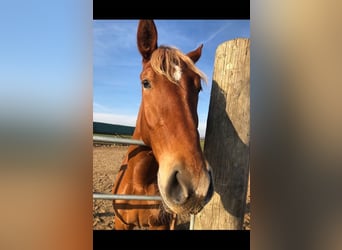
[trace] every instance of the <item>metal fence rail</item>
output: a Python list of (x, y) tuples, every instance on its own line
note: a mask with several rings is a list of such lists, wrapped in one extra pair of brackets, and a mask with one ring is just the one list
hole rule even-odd
[(93, 199), (97, 199), (112, 200), (116, 199), (117, 200), (157, 200), (161, 201), (162, 200), (160, 196), (156, 196), (138, 195), (129, 195), (113, 194), (95, 193), (93, 193)]
[(98, 143), (112, 143), (129, 144), (146, 146), (143, 141), (134, 139), (124, 138), (114, 137), (99, 135), (93, 135), (93, 142)]

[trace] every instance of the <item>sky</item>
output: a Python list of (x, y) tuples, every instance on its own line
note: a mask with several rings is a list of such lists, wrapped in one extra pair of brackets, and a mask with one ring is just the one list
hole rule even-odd
[[(141, 88), (139, 76), (142, 68), (141, 61), (141, 56), (137, 48), (136, 37), (138, 20), (93, 20), (93, 121), (124, 125), (135, 126), (136, 119), (141, 101)], [(176, 47), (185, 53), (193, 50), (203, 43), (202, 55), (198, 62), (196, 63), (197, 67), (205, 73), (208, 79), (208, 83), (202, 82), (202, 90), (199, 95), (198, 109), (199, 127), (198, 127), (201, 137), (205, 137), (205, 131), (209, 105), (213, 70), (216, 50), (219, 45), (229, 40), (237, 38), (250, 38), (250, 20), (224, 20), (220, 19), (204, 20), (154, 20), (157, 28), (158, 36), (158, 45), (168, 45)]]

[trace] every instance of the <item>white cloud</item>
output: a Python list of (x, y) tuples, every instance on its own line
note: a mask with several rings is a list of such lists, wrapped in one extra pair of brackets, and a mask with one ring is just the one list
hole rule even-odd
[(217, 30), (212, 33), (205, 41), (202, 41), (202, 43), (206, 44), (213, 40), (216, 37), (224, 30), (230, 27), (231, 25), (231, 23), (227, 23), (229, 24), (226, 24), (222, 26)]
[(136, 116), (111, 114), (109, 113), (100, 113), (94, 112), (93, 115), (93, 121), (96, 122), (102, 122), (112, 124), (122, 125), (131, 126), (135, 126), (136, 122)]
[(108, 107), (104, 105), (100, 104), (96, 102), (93, 102), (93, 110), (94, 110), (98, 113), (106, 113), (110, 112), (111, 109)]
[(200, 122), (198, 128), (199, 133), (201, 138), (204, 138), (205, 137), (206, 123), (204, 122)]
[(136, 49), (137, 51), (136, 42), (136, 20), (96, 20), (93, 24), (93, 37), (94, 49), (93, 54), (94, 66), (105, 66), (114, 62), (113, 58), (125, 58), (129, 50)]
[[(131, 126), (135, 126), (137, 117), (138, 116), (128, 115), (113, 114), (107, 113), (102, 113), (94, 112), (93, 115), (93, 121), (96, 122), (102, 122), (112, 124), (122, 125)], [(198, 128), (199, 133), (201, 138), (204, 138), (205, 134), (206, 127), (206, 123), (204, 122), (200, 122)]]

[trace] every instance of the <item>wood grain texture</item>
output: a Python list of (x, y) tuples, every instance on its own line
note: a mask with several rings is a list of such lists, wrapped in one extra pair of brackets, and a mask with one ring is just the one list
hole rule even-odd
[(204, 152), (213, 170), (215, 193), (212, 199), (202, 211), (195, 216), (194, 229), (217, 229), (238, 230), (242, 229), (246, 203), (246, 197), (248, 184), (249, 166), (250, 111), (250, 39), (238, 38), (223, 43), (219, 45), (216, 51), (210, 102), (204, 148)]

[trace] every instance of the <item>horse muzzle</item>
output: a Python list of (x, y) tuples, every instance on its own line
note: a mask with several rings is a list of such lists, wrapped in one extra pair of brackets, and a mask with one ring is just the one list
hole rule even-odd
[(196, 175), (191, 171), (188, 171), (185, 167), (181, 166), (175, 166), (168, 176), (168, 178), (164, 178), (165, 183), (164, 186), (158, 175), (158, 184), (165, 208), (167, 211), (171, 211), (178, 214), (196, 214), (202, 210), (205, 205), (209, 202), (212, 197), (214, 192), (214, 188), (211, 167), (206, 167), (200, 174)]

